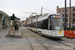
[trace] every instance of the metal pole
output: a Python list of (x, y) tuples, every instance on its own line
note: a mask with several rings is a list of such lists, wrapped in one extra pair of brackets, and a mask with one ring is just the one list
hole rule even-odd
[(12, 29), (13, 27), (13, 19), (12, 21)]
[(43, 7), (41, 7), (41, 14), (42, 16), (42, 11)]
[(69, 32), (71, 29), (71, 0), (69, 0), (70, 2), (70, 6), (69, 11), (70, 9), (69, 14)]
[(32, 19), (33, 15), (31, 13), (31, 31), (32, 29)]
[(37, 31), (37, 22), (38, 18), (36, 14), (36, 33)]
[(26, 19), (26, 28), (27, 26), (27, 17)]
[(64, 28), (65, 26), (64, 30), (66, 30), (66, 0), (65, 1), (65, 25)]

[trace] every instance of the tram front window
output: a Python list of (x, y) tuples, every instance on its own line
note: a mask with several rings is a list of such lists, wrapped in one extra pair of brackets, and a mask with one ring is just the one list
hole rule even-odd
[(52, 30), (62, 30), (62, 26), (63, 22), (61, 18), (51, 18)]

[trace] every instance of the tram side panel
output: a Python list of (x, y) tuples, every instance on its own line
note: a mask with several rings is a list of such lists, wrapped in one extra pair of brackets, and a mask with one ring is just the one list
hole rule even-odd
[(31, 29), (32, 27), (32, 31), (36, 32), (38, 33), (39, 31), (41, 35), (43, 35), (51, 37), (63, 37), (64, 35), (64, 31), (63, 30), (59, 31), (61, 30), (48, 30), (48, 19), (45, 20), (37, 22), (37, 32), (36, 30), (36, 22), (31, 25), (33, 26), (28, 28)]
[[(37, 28), (36, 28), (36, 22), (32, 23), (32, 26), (31, 25), (33, 31), (42, 34), (42, 35), (49, 36), (49, 37), (61, 37), (64, 36), (64, 30), (61, 29), (60, 30), (53, 29), (53, 30), (52, 29), (48, 29), (50, 26), (48, 27), (48, 18), (47, 19), (43, 19), (43, 20), (37, 21)], [(50, 25), (53, 22), (49, 23)], [(50, 16), (52, 17), (51, 15)], [(37, 31), (36, 30), (37, 29)], [(50, 20), (51, 20), (51, 19)], [(58, 20), (59, 21), (59, 20)], [(58, 22), (59, 23), (59, 22)]]

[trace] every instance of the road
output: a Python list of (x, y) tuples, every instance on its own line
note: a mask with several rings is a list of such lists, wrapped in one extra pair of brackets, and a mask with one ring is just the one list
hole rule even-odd
[[(38, 46), (39, 43), (37, 41), (38, 40), (40, 43), (42, 43), (43, 45), (46, 46), (49, 50), (53, 49), (53, 50), (61, 50), (62, 49), (62, 50), (70, 49), (70, 50), (74, 49), (74, 45), (75, 45), (75, 43), (74, 42), (75, 40), (74, 39), (68, 39), (64, 37), (64, 38), (59, 38), (59, 39), (56, 39), (56, 38), (49, 38), (50, 37), (40, 36), (39, 35), (33, 32), (30, 31), (29, 30), (25, 30), (23, 29), (22, 32), (23, 32), (23, 30), (26, 32), (27, 32), (27, 35), (25, 37), (28, 36), (28, 38), (32, 46), (33, 45), (33, 46)], [(41, 50), (40, 48), (39, 50)], [(37, 38), (35, 39), (35, 38)], [(25, 34), (25, 33), (24, 33)], [(29, 34), (28, 34), (29, 33)], [(24, 37), (24, 36), (23, 36)], [(36, 40), (37, 39), (37, 40)], [(35, 47), (34, 47), (35, 48)], [(37, 48), (37, 47), (36, 47)]]
[(66, 37), (57, 39), (55, 38), (51, 38), (43, 36), (38, 35), (38, 34), (33, 32), (29, 30), (24, 27), (22, 27), (17, 31), (16, 31), (15, 35), (17, 36), (11, 37), (5, 37), (7, 33), (5, 33), (9, 31), (8, 30), (2, 31), (0, 31), (0, 39), (1, 37), (0, 42), (0, 50), (74, 50), (75, 44), (75, 39), (67, 39)]

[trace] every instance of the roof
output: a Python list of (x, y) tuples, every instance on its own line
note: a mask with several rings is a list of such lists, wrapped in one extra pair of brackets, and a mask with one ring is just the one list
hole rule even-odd
[(2, 11), (0, 11), (0, 14), (3, 14), (9, 17), (9, 15)]
[(13, 20), (17, 21), (20, 21), (20, 18), (16, 18)]
[(7, 16), (9, 19), (10, 16), (4, 12), (2, 11), (0, 11), (0, 14), (4, 15), (3, 16), (3, 22)]
[[(38, 21), (41, 21), (46, 19), (50, 16), (48, 15), (54, 15), (52, 14), (48, 13), (43, 15), (39, 17), (38, 16)], [(36, 22), (36, 18), (32, 20), (32, 22), (32, 23), (35, 22)], [(30, 20), (30, 22), (26, 23), (29, 24), (31, 23), (31, 22)], [(58, 15), (60, 15), (59, 13)], [(56, 12), (56, 14), (57, 14), (57, 13)]]
[[(64, 9), (65, 7), (63, 7), (61, 8), (57, 8), (60, 9)], [(71, 6), (71, 8), (75, 8), (75, 6)], [(67, 9), (68, 8), (70, 7), (66, 7)]]

